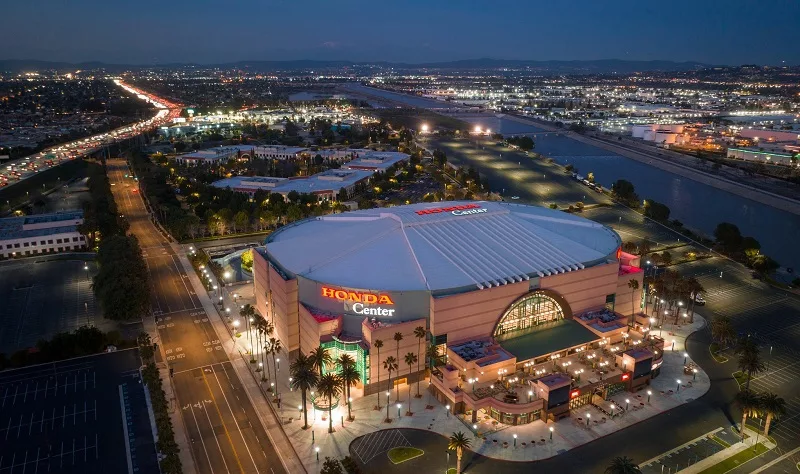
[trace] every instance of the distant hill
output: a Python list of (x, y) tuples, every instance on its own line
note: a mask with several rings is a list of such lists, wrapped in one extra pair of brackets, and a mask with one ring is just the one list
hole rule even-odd
[(342, 60), (329, 61), (311, 60), (273, 61), (240, 61), (228, 63), (212, 64), (179, 63), (144, 65), (113, 64), (98, 62), (73, 63), (32, 60), (0, 60), (0, 71), (15, 73), (50, 70), (65, 71), (102, 69), (112, 73), (150, 68), (166, 68), (173, 69), (185, 67), (198, 68), (214, 67), (224, 69), (244, 69), (256, 72), (289, 71), (298, 71), (316, 69), (341, 69), (347, 67), (372, 67), (414, 70), (423, 69), (458, 70), (497, 69), (507, 68), (518, 69), (527, 69), (533, 72), (545, 74), (606, 74), (613, 73), (626, 74), (636, 72), (667, 72), (699, 70), (713, 66), (699, 62), (647, 61), (634, 61), (613, 59), (581, 61), (560, 61), (510, 60), (483, 58), (455, 61), (419, 63), (365, 62), (357, 62)]

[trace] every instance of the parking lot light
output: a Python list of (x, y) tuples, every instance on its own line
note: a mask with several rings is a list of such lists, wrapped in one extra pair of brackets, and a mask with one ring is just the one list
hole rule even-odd
[(552, 442), (553, 437), (554, 427), (550, 426), (552, 427), (549, 427), (550, 437), (550, 441)]

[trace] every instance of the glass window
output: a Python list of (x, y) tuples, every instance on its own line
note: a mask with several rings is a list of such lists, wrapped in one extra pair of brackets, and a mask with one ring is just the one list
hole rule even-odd
[(611, 294), (606, 296), (606, 299), (605, 306), (608, 310), (613, 311), (614, 311), (615, 301), (615, 294)]
[(508, 333), (522, 330), (547, 322), (560, 320), (564, 318), (563, 310), (557, 302), (551, 297), (542, 293), (534, 293), (514, 304), (506, 313), (502, 318), (495, 331), (495, 336)]

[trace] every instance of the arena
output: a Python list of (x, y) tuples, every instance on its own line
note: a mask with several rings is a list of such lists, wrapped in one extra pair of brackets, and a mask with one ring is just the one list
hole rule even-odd
[[(254, 255), (254, 277), (258, 311), (269, 318), (290, 354), (307, 353), (321, 345), (329, 349), (334, 359), (346, 352), (356, 360), (361, 376), (360, 392), (365, 395), (420, 381), (455, 413), (487, 414), (506, 424), (528, 423), (536, 419), (557, 419), (597, 397), (604, 399), (619, 390), (641, 390), (658, 373), (664, 341), (649, 333), (649, 323), (638, 316), (643, 276), (637, 257), (620, 251), (620, 238), (613, 229), (575, 215), (544, 208), (501, 202), (445, 202), (355, 211), (300, 221), (275, 231)], [(389, 376), (383, 362), (391, 355), (400, 367)], [(407, 354), (416, 354), (417, 364), (405, 364)]]

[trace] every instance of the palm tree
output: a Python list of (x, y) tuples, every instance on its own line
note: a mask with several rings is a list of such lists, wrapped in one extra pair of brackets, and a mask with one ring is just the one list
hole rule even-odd
[(439, 349), (436, 345), (430, 345), (426, 351), (426, 355), (429, 360), (429, 366), (431, 370), (435, 368), (437, 362), (440, 356)]
[(702, 284), (694, 277), (692, 276), (685, 279), (686, 288), (689, 293), (690, 297), (689, 306), (690, 304), (690, 322), (693, 322), (694, 314), (695, 300), (695, 296), (702, 294), (705, 290)]
[(629, 326), (633, 326), (633, 322), (635, 321), (635, 294), (639, 287), (639, 282), (635, 279), (630, 279), (626, 285), (632, 290), (631, 300), (632, 298), (632, 311), (631, 315), (629, 319)]
[(321, 345), (311, 351), (309, 355), (313, 362), (313, 366), (318, 369), (320, 377), (324, 376), (323, 375), (323, 370), (326, 366), (332, 362), (332, 358), (326, 349), (321, 346)]
[(303, 429), (308, 429), (307, 414), (307, 392), (316, 386), (319, 381), (319, 377), (313, 365), (313, 360), (304, 354), (300, 353), (295, 361), (293, 361), (290, 367), (290, 373), (292, 378), (291, 383), (292, 388), (297, 389), (301, 391), (301, 395), (304, 418), (304, 424)]
[(712, 338), (717, 342), (719, 346), (723, 348), (726, 347), (735, 340), (735, 336), (736, 334), (729, 317), (724, 315), (718, 315), (713, 318), (711, 325)]
[[(418, 339), (418, 373), (420, 370), (420, 362), (422, 362), (424, 358), (423, 357), (421, 346), (422, 341), (426, 338), (427, 332), (424, 326), (419, 326), (414, 329), (414, 334)], [(418, 378), (417, 387), (417, 393), (416, 397), (421, 398), (419, 386), (420, 386)]]
[(449, 437), (448, 450), (452, 450), (456, 451), (457, 461), (456, 474), (461, 474), (461, 462), (463, 454), (463, 450), (471, 448), (471, 441), (463, 432), (459, 431), (454, 433)]
[[(409, 366), (409, 380), (410, 382), (410, 377), (413, 364), (417, 363), (419, 359), (417, 355), (412, 352), (408, 352), (404, 358), (405, 363)], [(410, 401), (411, 395), (410, 393), (411, 389), (409, 384), (409, 413), (410, 411)]]
[(736, 394), (736, 401), (742, 410), (742, 422), (740, 432), (743, 439), (747, 418), (759, 416), (761, 412), (760, 398), (748, 390), (746, 389)]
[(280, 356), (280, 352), (283, 348), (280, 340), (272, 337), (269, 340), (269, 345), (270, 351), (269, 351), (272, 356), (273, 362), (273, 367), (276, 378), (276, 392), (277, 394), (278, 380), (276, 359), (276, 354)]
[[(394, 356), (390, 356), (383, 362), (384, 368), (388, 373), (388, 379), (387, 394), (391, 388), (391, 373), (396, 370), (397, 370), (398, 366), (397, 360)], [(387, 413), (386, 420), (389, 421), (389, 404), (387, 401)]]
[(764, 437), (768, 436), (771, 421), (780, 417), (786, 414), (786, 404), (784, 399), (777, 396), (776, 394), (770, 392), (761, 394), (760, 401), (760, 407), (762, 412), (767, 415), (764, 428)]
[(641, 474), (640, 468), (634, 463), (632, 459), (625, 456), (617, 456), (612, 461), (605, 471), (606, 474)]
[(344, 388), (342, 393), (346, 393), (348, 404), (348, 420), (351, 421), (354, 419), (351, 413), (351, 406), (349, 402), (350, 396), (350, 387), (356, 385), (360, 380), (360, 374), (354, 364), (342, 365), (339, 376)]
[[(399, 363), (400, 358), (399, 357), (399, 345), (400, 343), (403, 339), (403, 334), (400, 332), (396, 332), (393, 337), (396, 343), (396, 358), (395, 360)], [(398, 393), (398, 397), (396, 401), (399, 401), (399, 390)]]
[(329, 434), (334, 432), (332, 425), (332, 410), (333, 398), (338, 396), (341, 392), (339, 377), (332, 373), (328, 373), (321, 377), (317, 386), (319, 393), (323, 396), (328, 399)]
[(248, 340), (250, 347), (250, 362), (253, 363), (255, 362), (255, 356), (254, 358), (252, 335), (253, 326), (250, 322), (255, 314), (255, 308), (250, 304), (245, 304), (241, 309), (239, 315), (244, 319), (246, 324), (248, 328)]
[(762, 372), (766, 369), (765, 365), (761, 358), (758, 348), (756, 346), (755, 350), (743, 350), (739, 352), (738, 363), (738, 368), (747, 374), (747, 380), (745, 389), (749, 391), (749, 386), (752, 375)]
[[(373, 342), (373, 346), (377, 349), (376, 360), (380, 363), (380, 350), (383, 346), (383, 340), (378, 339)], [(380, 376), (380, 365), (376, 372), (377, 376), (377, 380), (376, 382), (379, 388)], [(381, 409), (380, 398), (380, 390), (377, 391), (378, 397), (377, 409), (379, 410)]]

